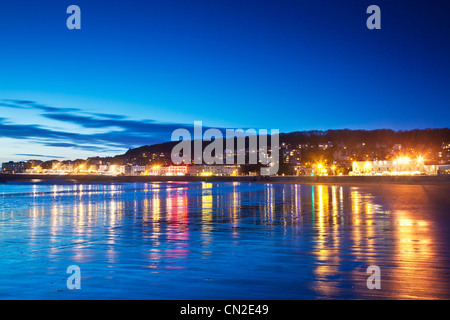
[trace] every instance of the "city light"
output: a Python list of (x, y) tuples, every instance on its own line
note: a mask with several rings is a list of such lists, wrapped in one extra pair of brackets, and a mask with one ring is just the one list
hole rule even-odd
[(201, 176), (212, 176), (213, 175), (212, 172), (203, 172), (202, 171)]
[(408, 164), (410, 162), (410, 158), (405, 156), (406, 157), (401, 157), (397, 158), (397, 163), (400, 164)]

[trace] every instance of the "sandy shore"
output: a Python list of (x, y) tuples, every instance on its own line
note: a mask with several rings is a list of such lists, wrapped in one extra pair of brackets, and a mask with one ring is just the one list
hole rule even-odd
[(0, 174), (0, 183), (11, 181), (32, 181), (41, 180), (45, 181), (52, 180), (70, 181), (82, 183), (95, 183), (104, 182), (108, 183), (117, 182), (153, 182), (176, 181), (200, 181), (217, 182), (221, 181), (226, 182), (260, 182), (283, 183), (322, 184), (340, 184), (371, 183), (385, 183), (408, 184), (450, 184), (450, 176), (312, 176), (282, 176), (264, 177), (242, 176), (211, 176), (207, 177), (201, 176), (119, 176), (97, 175), (53, 175), (31, 174)]

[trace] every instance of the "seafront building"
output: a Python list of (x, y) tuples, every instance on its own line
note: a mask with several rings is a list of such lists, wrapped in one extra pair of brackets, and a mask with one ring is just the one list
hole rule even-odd
[(2, 164), (2, 173), (15, 174), (21, 174), (25, 173), (34, 174), (87, 174), (110, 175), (128, 175), (135, 176), (144, 175), (167, 176), (184, 176), (188, 175), (193, 176), (235, 176), (240, 174), (240, 166), (236, 165), (176, 165), (162, 166), (116, 165), (91, 165), (83, 164), (77, 165), (74, 163), (65, 164), (59, 163), (54, 163), (50, 168), (46, 169), (36, 166), (30, 167), (24, 162), (10, 162)]
[(27, 167), (25, 162), (18, 162), (8, 161), (10, 162), (3, 163), (2, 166), (2, 172), (7, 173), (21, 173), (25, 172)]
[(354, 161), (352, 165), (352, 171), (349, 175), (436, 175), (442, 166), (436, 165), (425, 165), (423, 159), (419, 158), (415, 160), (404, 157), (389, 161), (385, 160), (373, 161)]
[(450, 165), (438, 165), (437, 172), (438, 175), (450, 175)]
[[(2, 164), (2, 174), (56, 174), (60, 175), (69, 174), (119, 175), (136, 176), (144, 175), (157, 176), (235, 176), (243, 174), (253, 175), (257, 172), (249, 172), (237, 165), (201, 165), (197, 164), (179, 165), (143, 165), (133, 164), (119, 165), (107, 163), (99, 164), (89, 163), (88, 159), (84, 162), (80, 160), (74, 162), (68, 161), (50, 161), (46, 163), (35, 160), (24, 162), (6, 162)], [(450, 164), (426, 164), (422, 158), (412, 159), (405, 157), (401, 157), (393, 160), (359, 161), (344, 165), (334, 162), (329, 164), (323, 163), (312, 163), (304, 165), (290, 165), (292, 170), (288, 175), (314, 176), (355, 175), (450, 175)]]
[(146, 174), (152, 175), (175, 176), (179, 175), (202, 176), (234, 176), (239, 175), (240, 167), (236, 165), (173, 165), (169, 166), (163, 166), (161, 167), (157, 166), (150, 167)]
[(190, 165), (192, 166), (188, 166), (188, 171), (190, 175), (205, 176), (211, 175), (218, 176), (235, 176), (239, 174), (239, 166), (233, 165)]
[(174, 165), (170, 166), (166, 166), (158, 167), (156, 173), (157, 171), (157, 175), (170, 176), (180, 176), (187, 175), (188, 171), (188, 167), (185, 165)]

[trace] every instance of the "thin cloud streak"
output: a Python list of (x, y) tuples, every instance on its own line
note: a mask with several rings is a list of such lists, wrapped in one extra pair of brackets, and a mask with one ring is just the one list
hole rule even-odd
[(14, 155), (23, 156), (29, 157), (46, 158), (59, 159), (63, 159), (66, 157), (58, 156), (43, 155), (39, 154), (16, 154)]
[(76, 132), (70, 132), (44, 127), (38, 124), (20, 124), (12, 123), (8, 118), (0, 118), (0, 137), (25, 140), (47, 147), (71, 148), (80, 150), (96, 152), (122, 152), (130, 148), (169, 141), (174, 130), (179, 128), (192, 129), (193, 125), (170, 123), (162, 123), (155, 120), (132, 120), (123, 115), (85, 112), (81, 109), (48, 106), (29, 100), (2, 99), (1, 106), (23, 109), (33, 109), (45, 112), (40, 114), (44, 118), (68, 124), (73, 124), (88, 129), (111, 129), (107, 132), (88, 134)]

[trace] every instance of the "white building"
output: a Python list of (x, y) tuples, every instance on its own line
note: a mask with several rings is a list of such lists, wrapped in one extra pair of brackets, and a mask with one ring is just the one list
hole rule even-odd
[(423, 174), (433, 175), (437, 174), (437, 166), (433, 165), (425, 165), (423, 159), (419, 158), (414, 160), (405, 157), (390, 161), (385, 160), (373, 161), (357, 161), (353, 162), (352, 170), (351, 175), (418, 175)]
[(176, 176), (184, 175), (203, 176), (229, 176), (238, 175), (240, 167), (235, 165), (173, 165), (169, 166), (147, 166), (146, 171), (146, 175), (153, 175)]
[(239, 173), (239, 166), (233, 165), (190, 165), (188, 168), (188, 172), (190, 175), (217, 176), (229, 176), (238, 175)]
[(437, 168), (437, 174), (440, 175), (450, 175), (450, 165), (438, 165)]
[(142, 166), (134, 165), (132, 166), (131, 166), (130, 170), (130, 174), (133, 175), (140, 175), (146, 171), (146, 166)]
[(160, 175), (171, 176), (175, 176), (186, 175), (187, 173), (187, 166), (185, 165), (173, 165), (171, 166), (166, 166), (160, 167), (157, 169)]

